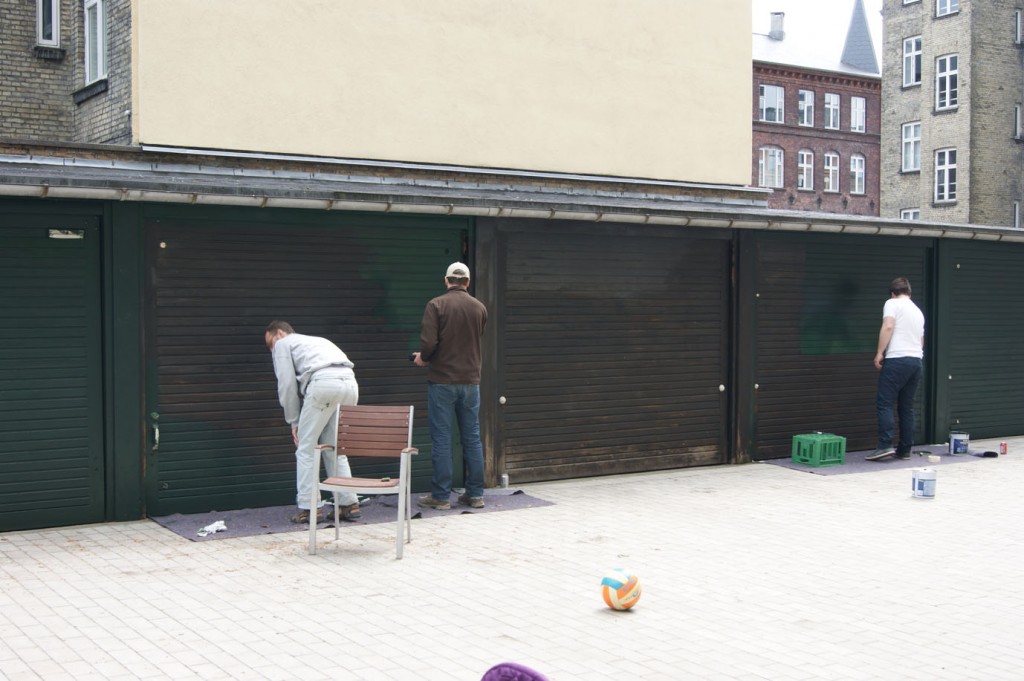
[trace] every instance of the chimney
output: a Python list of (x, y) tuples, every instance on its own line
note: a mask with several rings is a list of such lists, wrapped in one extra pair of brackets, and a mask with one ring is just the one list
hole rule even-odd
[(781, 41), (786, 37), (783, 28), (785, 12), (771, 12), (771, 29), (769, 33), (769, 39)]

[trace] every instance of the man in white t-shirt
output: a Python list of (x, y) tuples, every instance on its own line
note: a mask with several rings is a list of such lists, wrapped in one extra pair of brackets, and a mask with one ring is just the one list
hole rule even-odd
[[(922, 372), (925, 321), (923, 313), (911, 299), (911, 285), (905, 277), (898, 277), (890, 283), (890, 299), (885, 303), (874, 364), (880, 370), (876, 396), (878, 427), (877, 447), (866, 460), (877, 461), (893, 456), (900, 459), (910, 459), (915, 424), (913, 403)], [(899, 443), (893, 448), (894, 406), (899, 414)]]

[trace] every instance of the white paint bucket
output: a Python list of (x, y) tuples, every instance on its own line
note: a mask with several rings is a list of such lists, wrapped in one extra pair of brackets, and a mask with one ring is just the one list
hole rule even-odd
[(929, 468), (915, 468), (912, 473), (912, 492), (914, 497), (923, 498), (934, 498), (936, 485), (936, 471)]
[(969, 434), (960, 432), (951, 432), (949, 435), (949, 454), (967, 454), (969, 451)]

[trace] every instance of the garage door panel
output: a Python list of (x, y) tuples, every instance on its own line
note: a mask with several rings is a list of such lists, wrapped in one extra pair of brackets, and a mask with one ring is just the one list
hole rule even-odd
[[(103, 406), (100, 288), (100, 233), (96, 219), (85, 217), (0, 214), (0, 315), (5, 322), (0, 334), (5, 349), (0, 361), (0, 531), (97, 522), (104, 518), (105, 492), (103, 453)], [(74, 229), (78, 238), (52, 239), (50, 229)]]
[[(219, 221), (207, 215), (194, 220), (155, 218), (147, 220), (148, 293), (147, 335), (153, 364), (149, 371), (151, 412), (159, 414), (160, 445), (149, 453), (146, 506), (150, 515), (293, 503), (295, 464), (290, 432), (278, 403), (271, 358), (263, 343), (263, 328), (273, 319), (286, 319), (301, 333), (326, 337), (336, 342), (355, 363), (362, 404), (413, 404), (416, 408), (414, 443), (426, 454), (415, 461), (414, 484), (422, 489), (429, 472), (429, 437), (427, 425), (425, 373), (411, 367), (406, 356), (418, 346), (419, 324), (425, 302), (442, 291), (441, 276), (449, 263), (462, 257), (466, 221), (405, 218), (372, 220), (346, 216), (291, 222), (283, 212), (281, 220)], [(358, 475), (378, 469), (363, 461), (353, 465)]]
[(505, 466), (514, 480), (519, 481), (660, 469), (725, 461), (725, 397), (717, 388), (724, 380), (728, 349), (727, 331), (729, 246), (725, 240), (629, 235), (510, 231), (504, 235), (506, 261), (502, 287), (501, 392), (509, 400), (501, 409), (501, 443)]

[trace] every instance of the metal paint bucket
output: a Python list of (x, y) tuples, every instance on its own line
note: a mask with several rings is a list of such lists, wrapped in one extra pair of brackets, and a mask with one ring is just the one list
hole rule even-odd
[(929, 468), (919, 468), (913, 469), (912, 476), (912, 496), (919, 498), (934, 498), (936, 486), (936, 471)]
[(953, 455), (960, 454), (969, 454), (969, 434), (960, 432), (951, 432), (949, 435), (949, 454)]

